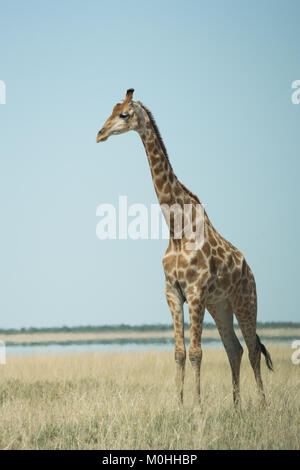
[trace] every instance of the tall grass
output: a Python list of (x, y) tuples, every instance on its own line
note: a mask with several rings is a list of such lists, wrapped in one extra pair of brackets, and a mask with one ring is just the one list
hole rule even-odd
[(195, 409), (192, 404), (192, 369), (187, 361), (184, 407), (177, 406), (174, 388), (175, 365), (172, 352), (107, 354), (103, 353), (9, 358), (5, 366), (0, 366), (0, 412), (1, 422), (0, 449), (188, 449), (300, 449), (300, 411), (299, 388), (300, 366), (293, 365), (290, 359), (292, 351), (286, 348), (270, 347), (275, 369), (274, 373), (268, 372), (263, 361), (262, 366), (267, 402), (267, 407), (261, 410), (252, 371), (246, 353), (243, 359), (241, 373), (242, 412), (238, 413), (233, 410), (230, 369), (224, 350), (204, 350), (201, 374), (201, 390), (202, 406)]

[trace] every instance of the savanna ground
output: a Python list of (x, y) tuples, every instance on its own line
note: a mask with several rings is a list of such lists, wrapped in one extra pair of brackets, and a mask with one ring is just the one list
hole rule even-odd
[(195, 409), (192, 404), (192, 370), (187, 360), (184, 407), (178, 407), (174, 394), (174, 380), (175, 366), (172, 352), (118, 353), (97, 353), (62, 355), (47, 355), (24, 357), (8, 357), (6, 365), (0, 366), (0, 412), (1, 422), (0, 449), (171, 449), (300, 449), (300, 409), (299, 390), (300, 367), (291, 362), (292, 349), (268, 345), (275, 367), (274, 373), (268, 371), (263, 360), (262, 369), (268, 405), (265, 409), (260, 408), (252, 371), (245, 350), (241, 370), (242, 412), (238, 413), (233, 410), (230, 370), (224, 350), (204, 349), (201, 376), (202, 407)]

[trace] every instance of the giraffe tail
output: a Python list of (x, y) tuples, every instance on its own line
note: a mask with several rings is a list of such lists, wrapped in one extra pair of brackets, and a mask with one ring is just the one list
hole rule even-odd
[(258, 335), (256, 335), (261, 351), (261, 353), (265, 356), (266, 364), (269, 370), (273, 371), (273, 365), (270, 354), (269, 353), (263, 344), (262, 344)]

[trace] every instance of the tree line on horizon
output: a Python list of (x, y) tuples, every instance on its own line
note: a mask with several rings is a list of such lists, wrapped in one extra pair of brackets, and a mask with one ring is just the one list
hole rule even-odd
[[(69, 326), (53, 327), (36, 327), (1, 329), (0, 327), (0, 333), (5, 334), (17, 334), (21, 333), (25, 334), (42, 333), (67, 333), (108, 332), (131, 331), (145, 332), (150, 331), (166, 331), (173, 330), (173, 324), (146, 324), (138, 325), (118, 324), (116, 325), (99, 325), (75, 326), (67, 327)], [(261, 329), (266, 328), (300, 328), (300, 323), (292, 322), (258, 322), (256, 327)], [(203, 327), (205, 329), (216, 329), (216, 324), (204, 322)], [(189, 329), (189, 324), (185, 322), (185, 328)], [(239, 327), (236, 323), (234, 327)]]

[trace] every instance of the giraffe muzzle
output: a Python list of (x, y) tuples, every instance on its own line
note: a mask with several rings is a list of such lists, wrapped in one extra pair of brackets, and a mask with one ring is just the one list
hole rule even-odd
[(98, 133), (96, 139), (96, 143), (103, 142), (108, 138), (105, 134), (103, 129), (101, 129)]

